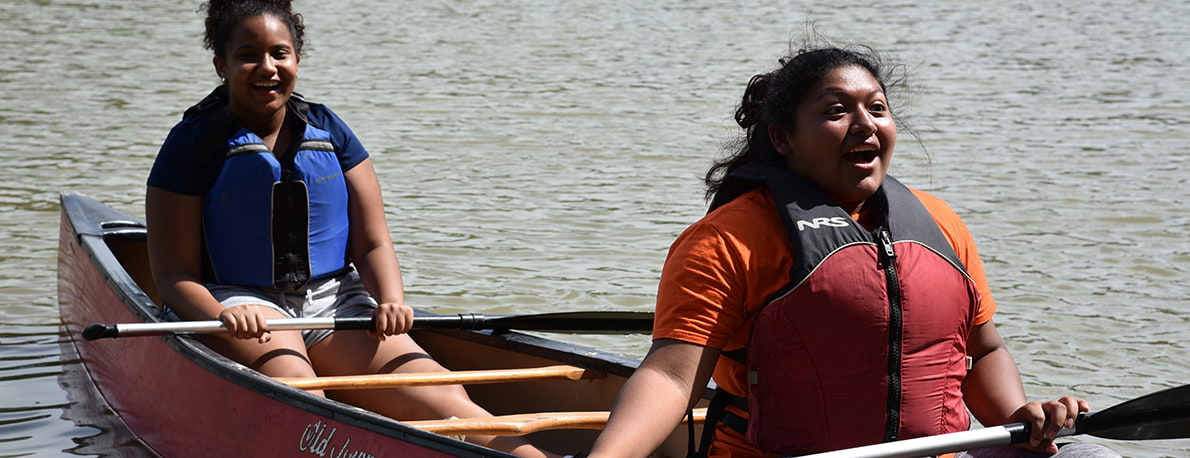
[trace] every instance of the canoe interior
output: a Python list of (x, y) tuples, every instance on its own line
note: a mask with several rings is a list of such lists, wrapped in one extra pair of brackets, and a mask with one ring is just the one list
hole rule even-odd
[[(434, 331), (414, 331), (414, 339), (443, 365), (451, 370), (469, 370), (523, 368), (568, 364), (606, 372), (607, 377), (577, 381), (542, 381), (472, 385), (465, 387), (472, 398), (495, 415), (520, 414), (537, 412), (608, 411), (621, 386), (637, 364), (637, 360), (608, 354), (587, 348), (514, 332), (507, 332), (438, 330)], [(126, 229), (103, 237), (107, 246), (135, 283), (155, 304), (160, 304), (160, 298), (151, 279), (143, 227), (140, 232)], [(560, 430), (532, 433), (528, 437), (535, 443), (549, 450), (566, 453), (588, 450), (598, 432), (593, 430)], [(687, 427), (681, 424), (655, 455), (661, 457), (678, 457), (687, 455)], [(635, 335), (624, 338), (648, 339), (646, 335)], [(138, 311), (139, 316), (153, 316), (149, 311)], [(709, 391), (700, 406), (705, 406)], [(699, 426), (695, 434), (702, 433)]]

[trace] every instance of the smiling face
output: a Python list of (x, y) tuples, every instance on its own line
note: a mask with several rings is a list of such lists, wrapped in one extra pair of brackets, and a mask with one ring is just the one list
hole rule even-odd
[(290, 30), (282, 20), (270, 14), (265, 14), (247, 18), (239, 23), (232, 33), (223, 57), (216, 56), (213, 62), (218, 74), (225, 79), (229, 90), (229, 108), (240, 121), (248, 125), (283, 119), (285, 106), (295, 87), (300, 57), (295, 50)]
[(769, 127), (769, 134), (774, 146), (783, 157), (791, 171), (811, 181), (846, 210), (853, 211), (879, 188), (888, 169), (896, 139), (896, 126), (885, 94), (880, 84), (866, 68), (852, 65), (837, 68), (827, 73), (819, 85), (795, 108), (792, 125)]

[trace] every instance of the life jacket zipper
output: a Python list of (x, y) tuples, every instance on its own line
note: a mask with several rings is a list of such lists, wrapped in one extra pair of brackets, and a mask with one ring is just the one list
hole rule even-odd
[(306, 182), (296, 178), (296, 155), (301, 146), (300, 141), (295, 148), (291, 147), (285, 154), (277, 158), (281, 171), (279, 181), (274, 184), (272, 233), (274, 250), (274, 285), (280, 287), (297, 288), (307, 283), (312, 275), (311, 263), (308, 255), (298, 253), (309, 253), (309, 200)]
[(901, 393), (901, 363), (903, 324), (901, 297), (898, 273), (894, 262), (896, 255), (888, 228), (879, 228), (876, 235), (879, 252), (879, 261), (884, 271), (888, 293), (889, 313), (888, 393), (886, 411), (886, 421), (884, 441), (889, 442), (897, 440), (899, 432)]

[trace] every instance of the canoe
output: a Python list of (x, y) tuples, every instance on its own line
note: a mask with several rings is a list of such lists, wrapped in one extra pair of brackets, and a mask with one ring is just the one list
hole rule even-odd
[[(75, 192), (61, 195), (58, 290), (62, 326), (92, 385), (104, 412), (112, 412), (122, 425), (151, 451), (163, 456), (281, 456), (358, 457), (381, 456), (443, 457), (506, 457), (510, 455), (448, 437), (476, 423), (491, 424), (493, 420), (453, 420), (445, 422), (403, 422), (309, 393), (245, 367), (207, 349), (191, 337), (176, 335), (92, 340), (82, 339), (82, 330), (91, 323), (157, 323), (157, 295), (148, 270), (145, 225), (142, 221)], [(466, 389), (475, 401), (506, 422), (543, 426), (511, 426), (509, 434), (528, 431), (527, 437), (541, 447), (561, 454), (588, 450), (618, 391), (640, 361), (523, 333), (505, 331), (415, 330), (413, 337), (439, 362), (454, 371), (487, 371), (573, 365), (585, 372), (579, 379), (541, 380), (466, 385)], [(687, 426), (677, 428), (655, 456), (685, 456), (688, 447)], [(549, 425), (571, 417), (584, 419), (558, 430)]]

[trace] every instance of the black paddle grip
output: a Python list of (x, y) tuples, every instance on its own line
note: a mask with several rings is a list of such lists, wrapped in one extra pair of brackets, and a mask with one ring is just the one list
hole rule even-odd
[(1014, 424), (1004, 425), (1005, 430), (1010, 434), (1011, 442), (1013, 444), (1017, 444), (1029, 442), (1031, 431), (1031, 425), (1027, 423), (1016, 423)]
[(362, 316), (360, 317), (336, 317), (334, 320), (334, 330), (372, 330), (376, 328), (374, 318), (370, 316)]
[(99, 323), (93, 323), (84, 328), (82, 335), (85, 340), (91, 341), (103, 338), (114, 338), (118, 336), (118, 328), (114, 325), (106, 325)]

